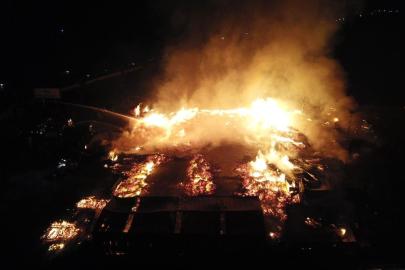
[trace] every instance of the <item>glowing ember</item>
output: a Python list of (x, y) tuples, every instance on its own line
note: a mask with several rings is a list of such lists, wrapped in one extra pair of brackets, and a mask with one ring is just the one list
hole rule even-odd
[(322, 228), (323, 227), (321, 222), (318, 221), (313, 218), (307, 217), (305, 221), (304, 220), (305, 225), (306, 225), (313, 228), (318, 229)]
[(89, 196), (91, 197), (84, 198), (77, 203), (76, 206), (77, 208), (82, 209), (103, 209), (109, 201), (110, 200), (96, 199), (93, 197), (95, 196)]
[[(151, 155), (147, 156), (146, 161), (141, 162), (137, 163), (133, 163), (129, 171), (122, 171), (122, 174), (128, 176), (126, 180), (121, 182), (117, 187), (113, 193), (114, 196), (123, 197), (133, 197), (141, 195), (146, 193), (145, 187), (147, 186), (146, 179), (151, 173), (153, 169), (163, 163), (170, 161), (170, 159), (163, 155), (157, 155)], [(117, 164), (115, 168), (117, 171), (121, 165)]]
[(64, 248), (65, 246), (65, 244), (63, 243), (54, 243), (56, 244), (51, 244), (48, 249), (48, 251), (56, 250), (60, 250)]
[(216, 185), (212, 181), (213, 175), (212, 168), (208, 162), (204, 159), (202, 155), (195, 155), (191, 161), (187, 171), (188, 179), (189, 177), (189, 183), (185, 184), (186, 189), (186, 193), (191, 196), (204, 195), (208, 195), (213, 194), (215, 189), (216, 189)]
[(76, 227), (75, 223), (70, 223), (66, 221), (62, 221), (60, 222), (56, 222), (52, 223), (50, 227), (48, 228), (46, 232), (41, 238), (42, 239), (47, 242), (64, 241), (71, 239), (77, 236), (81, 231), (81, 229), (76, 228)]
[(281, 237), (281, 233), (279, 232), (270, 232), (269, 235), (271, 239), (279, 239)]

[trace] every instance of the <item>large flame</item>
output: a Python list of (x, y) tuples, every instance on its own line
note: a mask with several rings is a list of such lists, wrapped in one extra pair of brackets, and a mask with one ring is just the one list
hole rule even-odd
[[(143, 117), (134, 119), (132, 128), (130, 133), (124, 133), (123, 137), (113, 143), (115, 148), (128, 152), (142, 150), (146, 152), (158, 148), (162, 149), (187, 147), (192, 143), (194, 148), (203, 147), (207, 144), (212, 144), (217, 145), (224, 141), (244, 142), (248, 144), (261, 144), (269, 142), (277, 138), (285, 144), (289, 143), (298, 148), (302, 148), (306, 146), (301, 142), (294, 140), (295, 130), (291, 129), (290, 124), (299, 116), (300, 112), (296, 110), (289, 112), (284, 111), (275, 99), (267, 98), (265, 99), (257, 99), (250, 108), (239, 108), (227, 110), (215, 110), (192, 108), (190, 109), (182, 108), (178, 111), (167, 114), (161, 113), (156, 109)], [(110, 152), (110, 160), (117, 160), (116, 150)]]
[(266, 100), (262, 99), (259, 99), (253, 103), (252, 107), (249, 113), (253, 120), (251, 126), (255, 127), (259, 126), (263, 129), (275, 128), (279, 130), (285, 131), (289, 130), (290, 121), (289, 117), (279, 106), (277, 102), (273, 99), (267, 98)]

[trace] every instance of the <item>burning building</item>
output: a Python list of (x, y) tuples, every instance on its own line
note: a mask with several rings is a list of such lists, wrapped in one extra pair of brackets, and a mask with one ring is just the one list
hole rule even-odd
[[(287, 209), (289, 205), (300, 204), (306, 199), (306, 191), (330, 190), (331, 186), (323, 173), (325, 169), (322, 157), (312, 148), (305, 135), (287, 124), (303, 112), (297, 111), (289, 113), (282, 111), (273, 99), (257, 100), (252, 109), (214, 110), (183, 109), (170, 115), (153, 113), (143, 118), (134, 120), (131, 134), (124, 135), (125, 142), (133, 142), (125, 152), (112, 151), (109, 155), (109, 163), (105, 166), (121, 177), (111, 190), (112, 198), (103, 209), (93, 231), (94, 240), (109, 254), (124, 254), (137, 251), (169, 248), (170, 243), (177, 243), (176, 250), (180, 251), (191, 245), (206, 247), (212, 245), (227, 248), (236, 247), (236, 242), (243, 243), (238, 249), (254, 245), (263, 249), (271, 241), (279, 241), (283, 236), (284, 225), (288, 217)], [(210, 122), (216, 122), (218, 132), (222, 134), (221, 142), (213, 142), (203, 145), (196, 140), (200, 125), (204, 125)], [(116, 147), (123, 141), (117, 141)]]
[[(328, 168), (323, 161), (327, 158), (334, 158), (345, 162), (348, 158), (347, 152), (341, 143), (350, 125), (350, 110), (355, 107), (355, 102), (345, 94), (345, 86), (340, 65), (329, 57), (328, 44), (338, 26), (328, 15), (342, 11), (342, 7), (333, 3), (322, 5), (315, 0), (309, 4), (298, 1), (259, 1), (248, 5), (241, 0), (233, 9), (235, 13), (225, 18), (216, 18), (215, 30), (211, 29), (212, 23), (206, 23), (206, 15), (182, 13), (191, 30), (196, 25), (207, 25), (206, 29), (187, 33), (192, 39), (169, 47), (166, 54), (163, 80), (157, 82), (156, 99), (151, 101), (153, 110), (141, 113), (140, 105), (134, 109), (134, 117), (120, 138), (110, 144), (124, 156), (121, 160), (114, 150), (110, 156), (113, 165), (107, 167), (122, 175), (112, 191), (113, 199), (106, 205), (94, 229), (95, 240), (109, 253), (127, 253), (139, 243), (146, 249), (155, 247), (164, 249), (170, 241), (163, 243), (159, 239), (171, 239), (185, 249), (187, 245), (205, 246), (208, 242), (226, 246), (224, 239), (252, 241), (262, 244), (263, 236), (277, 242), (282, 236), (284, 224), (288, 217), (286, 207), (306, 201), (306, 191), (329, 190), (333, 187), (326, 176)], [(194, 241), (184, 244), (185, 236)]]

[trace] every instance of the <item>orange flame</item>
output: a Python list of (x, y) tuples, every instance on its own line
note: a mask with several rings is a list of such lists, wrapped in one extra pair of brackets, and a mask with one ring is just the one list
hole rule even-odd
[(80, 209), (103, 209), (109, 201), (110, 200), (98, 200), (93, 197), (95, 196), (92, 196), (84, 198), (77, 203), (76, 202), (76, 207)]
[(146, 162), (137, 163), (133, 164), (133, 165), (130, 171), (121, 172), (129, 177), (126, 180), (121, 182), (117, 187), (113, 193), (114, 196), (123, 197), (133, 197), (138, 196), (146, 192), (145, 188), (147, 185), (146, 181), (147, 177), (151, 174), (154, 168), (165, 162), (170, 161), (167, 157), (163, 155), (149, 155)]
[(191, 196), (195, 196), (204, 194), (206, 195), (213, 194), (217, 186), (212, 182), (213, 175), (211, 171), (211, 167), (209, 163), (204, 159), (202, 155), (195, 155), (191, 161), (189, 166), (187, 172), (189, 179), (189, 183), (185, 185), (186, 189), (186, 193)]
[(71, 239), (77, 236), (82, 230), (77, 228), (75, 223), (70, 223), (66, 221), (62, 221), (60, 222), (56, 222), (52, 223), (50, 227), (46, 230), (46, 233), (40, 238), (47, 242), (51, 242), (63, 240), (63, 241)]

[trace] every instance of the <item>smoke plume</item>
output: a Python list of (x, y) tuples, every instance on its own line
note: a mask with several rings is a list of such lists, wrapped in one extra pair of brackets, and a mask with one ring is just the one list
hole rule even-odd
[(342, 17), (354, 4), (347, 1), (325, 1), (282, 0), (278, 1), (180, 1), (174, 10), (171, 22), (171, 35), (163, 58), (164, 72), (155, 82), (156, 87), (154, 108), (160, 112), (168, 113), (182, 108), (219, 109), (249, 108), (253, 102), (259, 98), (275, 98), (282, 108), (288, 110), (301, 110), (303, 114), (300, 120), (295, 122), (295, 127), (303, 132), (315, 149), (329, 148), (326, 154), (345, 159), (345, 149), (331, 147), (331, 142), (344, 135), (332, 131), (328, 132), (313, 127), (323, 125), (333, 125), (333, 119), (339, 119), (338, 125), (344, 130), (349, 125), (350, 113), (356, 106), (355, 99), (346, 95), (346, 82), (345, 73), (338, 61), (333, 58), (334, 38), (340, 24), (335, 20)]

